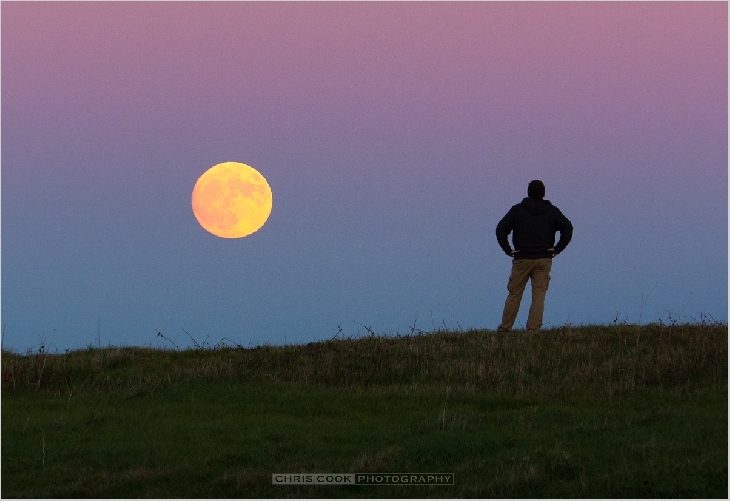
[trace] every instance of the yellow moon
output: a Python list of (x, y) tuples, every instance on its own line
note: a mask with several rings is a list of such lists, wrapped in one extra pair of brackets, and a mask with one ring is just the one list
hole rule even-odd
[(192, 210), (200, 225), (209, 232), (221, 238), (239, 238), (247, 236), (259, 230), (266, 223), (272, 208), (272, 191), (265, 178), (255, 169), (245, 164), (236, 162), (224, 162), (216, 165), (207, 170), (197, 181), (192, 192)]

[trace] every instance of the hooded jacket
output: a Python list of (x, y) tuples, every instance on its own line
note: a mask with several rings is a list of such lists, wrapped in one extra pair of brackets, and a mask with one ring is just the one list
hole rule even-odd
[[(500, 246), (507, 255), (511, 255), (512, 250), (509, 245), (508, 238), (509, 233), (513, 232), (512, 240), (515, 250), (521, 251), (513, 255), (515, 259), (526, 259), (551, 258), (564, 250), (572, 238), (573, 227), (570, 221), (548, 200), (524, 198), (521, 203), (514, 205), (498, 224), (496, 230), (497, 240)], [(555, 234), (558, 230), (561, 238), (555, 246)], [(555, 248), (554, 252), (548, 251), (549, 248)]]

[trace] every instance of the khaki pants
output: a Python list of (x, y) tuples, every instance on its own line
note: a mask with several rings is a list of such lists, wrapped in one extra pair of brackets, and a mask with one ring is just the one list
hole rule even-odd
[(502, 322), (498, 327), (498, 331), (507, 331), (511, 330), (517, 316), (524, 290), (529, 279), (531, 280), (532, 294), (532, 301), (526, 326), (528, 331), (535, 331), (540, 329), (542, 325), (545, 298), (549, 284), (552, 259), (548, 258), (538, 259), (513, 259), (512, 268), (507, 288), (509, 293), (504, 308)]

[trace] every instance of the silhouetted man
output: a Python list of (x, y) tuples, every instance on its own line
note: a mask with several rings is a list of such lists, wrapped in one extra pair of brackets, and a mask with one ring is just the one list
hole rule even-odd
[[(548, 200), (543, 200), (545, 193), (545, 187), (541, 180), (532, 180), (528, 186), (528, 197), (523, 199), (521, 203), (514, 205), (498, 224), (496, 230), (497, 241), (506, 254), (513, 258), (511, 273), (508, 284), (508, 294), (498, 331), (507, 331), (511, 330), (517, 316), (524, 290), (529, 278), (532, 288), (532, 300), (526, 327), (528, 332), (537, 332), (542, 326), (545, 296), (549, 285), (552, 259), (566, 248), (572, 237), (573, 227), (570, 221)], [(514, 250), (510, 248), (508, 238), (509, 232), (513, 232), (512, 238)], [(555, 234), (560, 231), (560, 239), (555, 246)]]

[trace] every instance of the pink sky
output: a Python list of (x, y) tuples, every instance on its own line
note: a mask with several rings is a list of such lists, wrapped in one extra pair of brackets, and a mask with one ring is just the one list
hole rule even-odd
[[(727, 315), (727, 2), (270, 3), (266, 2), (8, 2), (2, 4), (3, 314), (17, 329), (83, 331), (85, 323), (101, 316), (132, 341), (144, 338), (148, 324), (192, 324), (218, 332), (236, 329), (296, 333), (304, 323), (309, 338), (353, 316), (382, 330), (402, 330), (419, 313), (434, 311), (451, 324), (491, 326), (500, 312), (508, 269), (493, 238), (493, 224), (522, 197), (530, 178), (544, 179), (549, 197), (572, 219), (577, 232), (556, 272), (551, 322), (605, 320), (619, 310), (634, 312), (645, 290), (662, 281), (651, 313), (706, 307)], [(210, 166), (233, 159), (260, 169), (274, 190), (274, 209), (267, 225), (237, 251), (206, 240), (188, 209), (193, 182)], [(225, 270), (240, 269), (243, 249), (268, 273), (229, 282)], [(710, 262), (698, 262), (697, 248), (710, 249)], [(204, 256), (212, 260), (205, 272), (195, 267)], [(194, 287), (179, 282), (192, 273)], [(55, 289), (42, 287), (52, 275)]]

